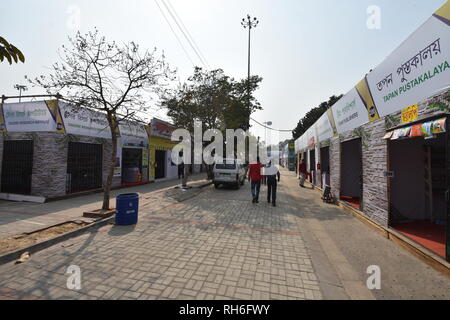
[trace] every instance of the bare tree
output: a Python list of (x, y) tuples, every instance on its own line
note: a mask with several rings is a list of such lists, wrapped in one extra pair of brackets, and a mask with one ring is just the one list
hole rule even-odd
[(95, 30), (83, 35), (79, 31), (74, 38), (69, 37), (70, 47), (63, 46), (59, 53), (60, 61), (52, 65), (52, 73), (48, 76), (41, 76), (29, 81), (34, 84), (45, 88), (47, 92), (52, 94), (56, 93), (60, 94), (76, 108), (87, 108), (102, 113), (107, 119), (112, 139), (111, 165), (104, 187), (104, 193), (102, 209), (109, 210), (110, 193), (117, 150), (118, 127), (121, 122), (142, 120), (145, 115), (149, 110), (148, 104), (150, 97), (162, 94), (169, 82), (173, 80), (174, 74), (165, 61), (164, 54), (157, 55), (157, 50), (140, 52), (139, 46), (134, 41), (120, 46), (114, 42), (109, 42)]

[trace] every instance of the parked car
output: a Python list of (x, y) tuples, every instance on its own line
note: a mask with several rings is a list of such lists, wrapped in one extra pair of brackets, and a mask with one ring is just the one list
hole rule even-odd
[(243, 163), (236, 159), (223, 159), (223, 163), (215, 163), (213, 170), (214, 175), (213, 182), (216, 189), (221, 185), (232, 185), (239, 189), (239, 187), (245, 183), (246, 175), (246, 171)]

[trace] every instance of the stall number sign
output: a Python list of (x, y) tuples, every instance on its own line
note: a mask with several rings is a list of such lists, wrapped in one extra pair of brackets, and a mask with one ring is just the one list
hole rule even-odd
[(385, 171), (384, 174), (385, 177), (389, 178), (393, 178), (394, 176), (394, 172), (392, 171)]
[(401, 119), (402, 123), (407, 123), (418, 120), (418, 105), (416, 104), (414, 105), (413, 105), (403, 109), (401, 113)]

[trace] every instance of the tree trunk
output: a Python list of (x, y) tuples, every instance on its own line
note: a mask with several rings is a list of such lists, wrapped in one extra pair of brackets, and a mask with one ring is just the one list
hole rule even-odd
[(109, 210), (110, 196), (111, 189), (115, 166), (116, 161), (117, 149), (117, 138), (116, 134), (113, 120), (108, 115), (108, 122), (109, 122), (112, 135), (112, 143), (111, 160), (110, 167), (108, 173), (108, 174), (104, 188), (103, 202), (102, 209), (105, 210)]

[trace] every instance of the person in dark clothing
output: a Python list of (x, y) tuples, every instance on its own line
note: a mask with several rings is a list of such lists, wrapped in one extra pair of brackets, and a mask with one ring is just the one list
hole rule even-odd
[(308, 175), (306, 164), (304, 158), (301, 162), (301, 164), (299, 166), (299, 173), (300, 175), (299, 180), (300, 178), (299, 185), (302, 187), (304, 187), (304, 183)]
[(184, 163), (182, 163), (178, 165), (178, 179), (180, 179), (184, 178)]
[(270, 203), (272, 199), (272, 204), (275, 208), (276, 204), (277, 180), (279, 183), (280, 179), (280, 173), (278, 169), (275, 165), (273, 165), (270, 163), (268, 168), (266, 168), (267, 186), (268, 188), (267, 193), (267, 197), (268, 203)]

